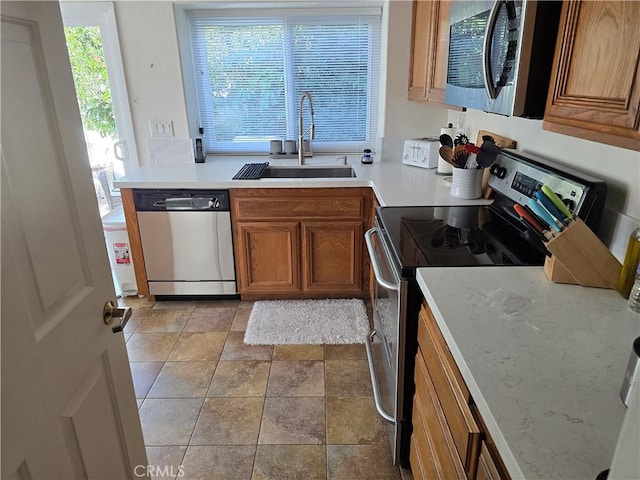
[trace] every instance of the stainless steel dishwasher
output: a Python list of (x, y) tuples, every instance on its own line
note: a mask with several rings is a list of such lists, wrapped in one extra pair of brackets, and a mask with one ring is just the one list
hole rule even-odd
[(134, 189), (134, 198), (150, 295), (232, 295), (237, 293), (235, 277), (229, 198), (227, 190), (190, 190)]

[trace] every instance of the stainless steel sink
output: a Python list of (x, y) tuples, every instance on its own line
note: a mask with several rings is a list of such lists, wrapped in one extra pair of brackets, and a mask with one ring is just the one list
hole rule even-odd
[(305, 165), (303, 166), (270, 166), (266, 168), (261, 178), (350, 178), (357, 177), (352, 166), (323, 166)]

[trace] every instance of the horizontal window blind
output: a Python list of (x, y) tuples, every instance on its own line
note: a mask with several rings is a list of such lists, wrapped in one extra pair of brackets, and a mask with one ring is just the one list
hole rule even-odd
[[(377, 128), (377, 106), (380, 53), (380, 15), (282, 15), (265, 17), (215, 16), (210, 12), (191, 12), (190, 17), (191, 38), (201, 125), (204, 129), (204, 144), (208, 153), (264, 153), (269, 151), (269, 139), (297, 139), (300, 98), (303, 91), (309, 91), (313, 99), (315, 131), (313, 152), (355, 152), (374, 145)], [(303, 112), (305, 129), (311, 124), (306, 101)]]

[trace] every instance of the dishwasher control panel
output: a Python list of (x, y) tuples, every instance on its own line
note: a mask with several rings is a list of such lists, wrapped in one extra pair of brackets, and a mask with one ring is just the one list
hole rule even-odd
[(180, 189), (166, 190), (168, 189), (133, 189), (134, 200), (136, 211), (230, 211), (229, 198), (229, 194), (227, 190), (202, 190)]

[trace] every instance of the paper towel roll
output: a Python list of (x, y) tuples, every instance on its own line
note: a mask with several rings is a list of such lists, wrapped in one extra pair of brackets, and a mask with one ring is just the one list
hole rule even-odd
[[(448, 175), (452, 174), (452, 165), (447, 162), (439, 156), (438, 164), (437, 173), (443, 175)], [(441, 135), (446, 134), (450, 136), (452, 140), (455, 139), (456, 133), (456, 128), (441, 128)]]
[(457, 128), (455, 127), (448, 127), (444, 128), (441, 128), (441, 134), (447, 134), (451, 136), (453, 140), (455, 137), (457, 131)]

